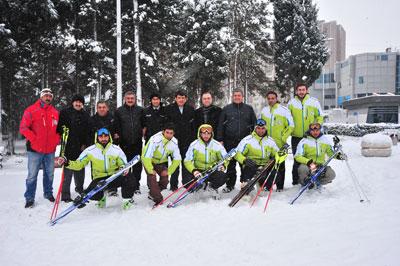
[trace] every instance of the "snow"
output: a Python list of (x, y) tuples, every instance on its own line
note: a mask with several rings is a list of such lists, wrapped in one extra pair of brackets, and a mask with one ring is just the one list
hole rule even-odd
[(364, 148), (391, 148), (392, 146), (392, 141), (390, 137), (386, 135), (384, 135), (380, 133), (376, 133), (372, 134), (368, 134), (362, 137), (361, 146)]
[[(0, 237), (0, 265), (36, 265), (81, 265), (88, 261), (93, 265), (193, 265), (382, 265), (398, 265), (400, 242), (400, 195), (398, 191), (400, 184), (399, 166), (400, 146), (393, 147), (393, 155), (388, 158), (365, 158), (360, 155), (360, 138), (343, 137), (342, 142), (352, 167), (371, 202), (360, 203), (349, 173), (344, 162), (334, 160), (331, 165), (337, 174), (336, 180), (320, 192), (308, 190), (293, 206), (287, 203), (299, 189), (291, 185), (292, 154), (288, 156), (285, 190), (280, 193), (274, 192), (266, 214), (262, 212), (265, 196), (251, 209), (246, 202), (241, 202), (234, 209), (226, 206), (237, 191), (223, 196), (221, 201), (214, 201), (201, 194), (193, 195), (180, 206), (174, 209), (161, 207), (151, 212), (151, 202), (147, 199), (146, 178), (142, 176), (141, 187), (142, 195), (136, 197), (136, 206), (128, 211), (121, 211), (119, 199), (114, 198), (106, 209), (98, 211), (92, 202), (86, 207), (72, 213), (54, 227), (46, 225), (53, 205), (42, 197), (41, 178), (40, 172), (35, 209), (23, 209), (26, 171), (26, 157), (12, 157), (4, 162), (4, 168), (0, 172)], [(58, 187), (61, 169), (56, 169), (54, 187)], [(60, 210), (68, 205), (61, 203)]]

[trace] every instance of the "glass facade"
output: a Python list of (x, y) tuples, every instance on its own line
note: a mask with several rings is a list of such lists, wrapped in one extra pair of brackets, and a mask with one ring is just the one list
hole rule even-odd
[(398, 123), (398, 106), (372, 106), (368, 108), (367, 123)]
[(397, 95), (400, 95), (400, 55), (397, 55), (396, 58), (396, 78), (395, 91)]
[(319, 84), (326, 83), (324, 84), (330, 83), (334, 83), (335, 81), (334, 77), (334, 73), (324, 73), (326, 74), (321, 74), (320, 76), (315, 82)]

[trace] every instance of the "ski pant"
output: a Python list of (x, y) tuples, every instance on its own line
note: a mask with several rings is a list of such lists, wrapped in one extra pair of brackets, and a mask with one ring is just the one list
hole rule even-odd
[(281, 163), (279, 167), (277, 176), (276, 181), (276, 183), (277, 189), (282, 190), (284, 188), (285, 174), (285, 161)]
[[(122, 198), (127, 199), (129, 199), (133, 197), (134, 191), (134, 181), (132, 177), (132, 176), (127, 175), (127, 176), (120, 175), (114, 180), (104, 189), (94, 194), (91, 200), (94, 200), (99, 201), (104, 195), (104, 190), (107, 189), (111, 189), (121, 187), (122, 197)], [(95, 188), (98, 183), (108, 178), (109, 177), (105, 177), (103, 178), (99, 178), (93, 179), (91, 183), (89, 185), (84, 191), (85, 194), (89, 193), (91, 190)]]
[[(236, 183), (237, 176), (236, 167), (237, 162), (236, 160), (232, 158), (229, 163), (227, 167), (227, 171), (226, 174), (227, 178), (226, 185), (227, 187), (234, 188), (234, 187)], [(238, 147), (237, 146), (239, 143), (240, 142), (227, 140), (226, 142), (224, 139), (224, 146), (228, 153), (231, 149)]]
[(66, 168), (63, 169), (64, 173), (64, 179), (62, 187), (62, 193), (61, 200), (70, 199), (71, 197), (70, 191), (70, 187), (72, 179), (72, 176), (74, 176), (75, 190), (76, 192), (81, 193), (82, 193), (84, 189), (83, 189), (85, 174), (85, 169), (84, 169), (77, 171), (76, 171)]
[[(321, 185), (324, 185), (330, 183), (335, 177), (335, 173), (333, 169), (329, 166), (327, 166), (326, 169), (325, 173), (322, 173), (318, 178), (320, 182)], [(305, 185), (305, 179), (310, 176), (311, 173), (309, 168), (307, 165), (301, 164), (299, 167), (298, 171), (299, 175), (299, 182), (301, 185)]]
[[(140, 139), (141, 140), (134, 144), (120, 144), (121, 149), (122, 149), (126, 156), (128, 161), (132, 160), (136, 155), (141, 155), (142, 147), (142, 140)], [(131, 176), (134, 181), (134, 190), (138, 190), (140, 187), (140, 182), (142, 170), (142, 164), (140, 160), (139, 162), (132, 167), (127, 176)]]
[[(241, 182), (249, 182), (257, 173), (258, 169), (264, 167), (262, 166), (256, 166), (254, 167), (243, 167), (242, 169)], [(260, 186), (263, 184), (267, 177), (268, 177), (265, 187), (269, 190), (272, 184), (273, 178), (275, 174), (275, 170), (272, 170), (272, 172), (270, 171), (266, 173), (265, 174), (264, 176), (260, 178), (258, 182)]]
[[(192, 177), (191, 178), (191, 173), (187, 170), (183, 163), (185, 158), (188, 147), (186, 146), (180, 146), (179, 148), (182, 159), (181, 163), (182, 167), (182, 184), (184, 184), (190, 181)], [(178, 166), (174, 173), (171, 176), (170, 182), (170, 186), (171, 190), (174, 189), (178, 188), (179, 180), (178, 181), (180, 167)]]
[[(216, 190), (220, 187), (225, 184), (226, 180), (226, 174), (222, 171), (215, 171), (207, 178), (206, 182), (208, 182), (209, 186), (214, 189)], [(191, 175), (191, 178), (194, 179), (194, 177), (195, 176)]]
[(167, 188), (168, 182), (168, 163), (164, 163), (160, 164), (153, 164), (154, 170), (160, 177), (159, 181), (157, 181), (157, 176), (151, 173), (147, 173), (147, 184), (150, 190), (150, 195), (153, 199), (156, 204), (157, 204), (163, 200), (163, 195), (162, 197), (161, 191)]
[(26, 190), (24, 194), (26, 201), (34, 201), (36, 192), (37, 182), (37, 178), (41, 165), (43, 168), (43, 187), (44, 197), (47, 198), (51, 197), (53, 193), (53, 189), (52, 184), (53, 186), (54, 168), (54, 157), (55, 157), (54, 153), (41, 153), (28, 151), (28, 175), (26, 181)]
[[(300, 164), (295, 160), (294, 161), (292, 171), (292, 184), (294, 185), (298, 184), (299, 177), (298, 170)], [(302, 139), (303, 138), (300, 138), (292, 136), (291, 143), (292, 150), (293, 156), (294, 157), (296, 153), (297, 149), (297, 147), (299, 143)]]

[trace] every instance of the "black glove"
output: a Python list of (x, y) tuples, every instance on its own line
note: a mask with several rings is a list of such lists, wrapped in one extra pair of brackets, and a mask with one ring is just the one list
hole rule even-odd
[[(81, 204), (84, 197), (87, 196), (83, 193), (79, 195), (73, 200), (73, 203), (75, 206), (79, 205), (79, 206), (76, 208), (82, 208), (86, 206), (86, 204), (82, 204)], [(78, 204), (80, 204), (82, 205), (80, 205)]]
[(257, 166), (256, 162), (250, 159), (245, 159), (244, 162), (245, 167), (252, 168), (258, 167)]
[(338, 160), (347, 160), (347, 155), (343, 153), (339, 152), (336, 157)]
[(310, 167), (310, 166), (313, 162), (313, 160), (311, 159), (307, 162), (307, 166)]

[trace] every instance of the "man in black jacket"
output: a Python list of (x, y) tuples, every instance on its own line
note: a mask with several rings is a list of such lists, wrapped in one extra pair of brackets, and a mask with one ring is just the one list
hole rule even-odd
[[(143, 108), (136, 105), (136, 95), (133, 91), (129, 91), (124, 94), (124, 105), (118, 108), (115, 113), (113, 126), (115, 131), (114, 135), (114, 139), (119, 145), (126, 155), (128, 162), (135, 156), (141, 154), (142, 148), (142, 139), (144, 131), (144, 117)], [(140, 194), (140, 182), (142, 167), (142, 163), (138, 163), (132, 167), (132, 171), (125, 177), (131, 180), (135, 190), (135, 194)]]
[[(223, 108), (219, 120), (217, 134), (217, 140), (221, 141), (228, 153), (232, 148), (236, 148), (241, 140), (246, 136), (250, 134), (254, 128), (256, 120), (255, 112), (251, 106), (243, 103), (243, 92), (239, 89), (234, 89), (232, 99), (233, 102)], [(227, 169), (227, 178), (226, 186), (223, 190), (224, 193), (228, 193), (233, 190), (236, 182), (236, 160), (231, 160)]]
[(109, 107), (106, 101), (102, 100), (101, 100), (97, 102), (96, 107), (96, 114), (91, 117), (91, 129), (92, 127), (91, 136), (91, 143), (94, 144), (95, 142), (95, 133), (96, 133), (98, 129), (104, 128), (108, 129), (111, 134), (115, 133), (114, 132), (113, 127), (113, 117), (111, 113), (109, 111)]
[(162, 131), (167, 119), (165, 112), (165, 110), (161, 103), (161, 98), (159, 94), (155, 93), (150, 96), (150, 106), (146, 108), (145, 108), (144, 112), (145, 122), (145, 138), (146, 144), (150, 137), (159, 132)]
[[(175, 138), (177, 138), (179, 148), (182, 158), (185, 158), (185, 155), (190, 144), (195, 138), (194, 127), (194, 108), (190, 106), (187, 102), (187, 96), (185, 92), (181, 91), (177, 91), (175, 94), (175, 102), (172, 104), (166, 107), (165, 111), (168, 117), (168, 121), (173, 123), (175, 127)], [(173, 191), (177, 189), (178, 185), (179, 167), (175, 171), (171, 176), (170, 183), (170, 189)], [(184, 184), (191, 180), (191, 174), (187, 171), (182, 162), (182, 183)]]
[(213, 129), (217, 129), (217, 126), (219, 121), (219, 117), (222, 109), (212, 104), (213, 102), (213, 98), (211, 92), (207, 91), (203, 91), (201, 95), (201, 102), (202, 106), (199, 108), (195, 110), (194, 121), (194, 126), (195, 132), (197, 132), (199, 127), (203, 124), (207, 124), (211, 125)]
[[(63, 131), (63, 126), (65, 126), (69, 129), (69, 133), (66, 146), (65, 147), (65, 157), (71, 160), (76, 160), (80, 154), (90, 143), (90, 127), (88, 126), (90, 122), (90, 115), (83, 109), (84, 103), (84, 98), (80, 95), (76, 95), (72, 97), (71, 106), (61, 111), (57, 128), (57, 131), (61, 136)], [(72, 201), (70, 193), (70, 188), (72, 176), (74, 176), (75, 187), (75, 191), (79, 193), (83, 192), (83, 188), (85, 175), (85, 170), (76, 171), (65, 168), (64, 171), (64, 182), (62, 188), (62, 192), (61, 201), (68, 202)]]

